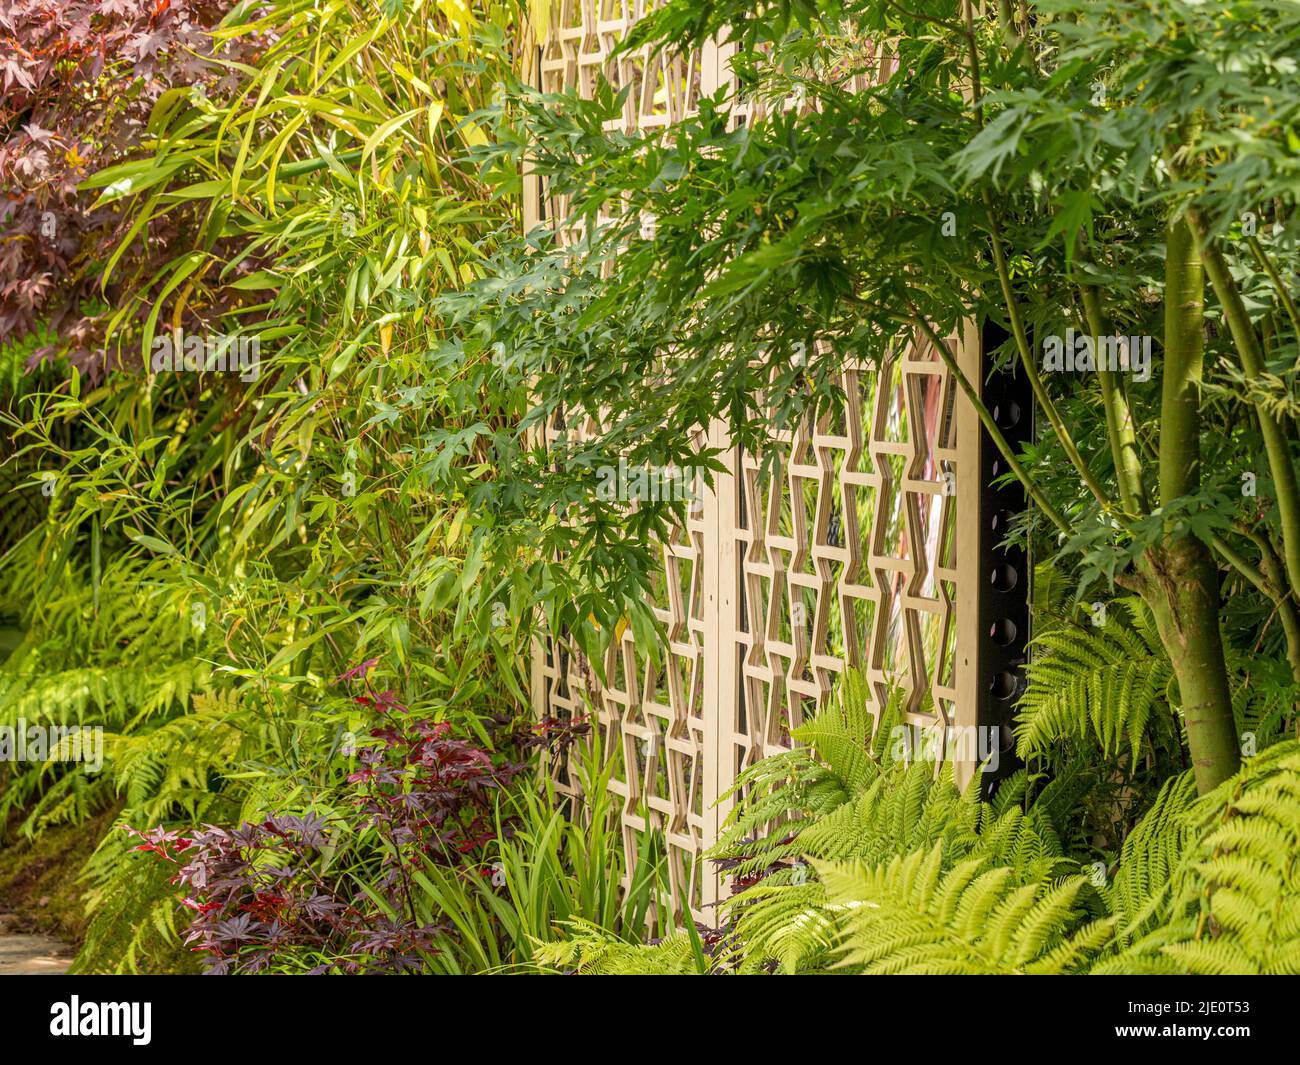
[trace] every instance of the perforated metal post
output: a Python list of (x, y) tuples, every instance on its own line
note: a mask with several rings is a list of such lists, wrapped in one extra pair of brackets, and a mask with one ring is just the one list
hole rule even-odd
[[(998, 782), (1017, 769), (1012, 731), (1014, 704), (1023, 688), (1030, 623), (1031, 560), (1024, 546), (1003, 546), (1009, 525), (1028, 504), (1024, 488), (1014, 480), (998, 485), (1008, 466), (987, 431), (980, 427), (980, 519), (979, 553), (983, 585), (979, 594), (978, 719), (982, 727), (998, 729), (1001, 737), (997, 767), (985, 771), (983, 795), (990, 797)], [(1007, 442), (1015, 452), (1032, 438), (1033, 393), (1028, 381), (1016, 365), (993, 371), (990, 353), (1006, 340), (1006, 332), (990, 322), (983, 328), (981, 368), (985, 403)]]

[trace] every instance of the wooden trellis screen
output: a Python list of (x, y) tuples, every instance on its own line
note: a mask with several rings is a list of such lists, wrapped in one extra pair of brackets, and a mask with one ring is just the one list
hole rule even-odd
[[(764, 486), (756, 459), (731, 448), (727, 467), (686, 523), (663, 545), (655, 608), (668, 642), (657, 670), (630, 629), (605, 651), (607, 684), (600, 685), (578, 655), (554, 639), (537, 641), (532, 663), (532, 698), (537, 715), (560, 719), (590, 714), (617, 763), (612, 789), (621, 799), (624, 842), (631, 868), (642, 832), (661, 832), (667, 851), (676, 922), (687, 915), (711, 924), (723, 885), (700, 855), (714, 840), (727, 809), (716, 804), (744, 768), (789, 744), (789, 732), (825, 700), (846, 663), (865, 671), (879, 706), (891, 681), (907, 690), (911, 723), (929, 728), (976, 724), (980, 477), (981, 431), (976, 415), (927, 340), (901, 333), (895, 355), (881, 367), (858, 366), (845, 371), (843, 416), (779, 436), (782, 467)], [(601, 72), (617, 86), (632, 85), (620, 123), (627, 131), (669, 125), (692, 112), (697, 100), (730, 80), (727, 45), (709, 44), (688, 58), (609, 57), (619, 39), (646, 8), (643, 0), (564, 0), (557, 8), (534, 75), (542, 90), (590, 93)], [(563, 224), (566, 208), (533, 177), (525, 196), (525, 224)], [(969, 379), (980, 379), (979, 337), (969, 335), (948, 341)], [(562, 791), (577, 795), (578, 783), (567, 765), (550, 766)], [(710, 427), (708, 443), (726, 449), (728, 428), (720, 422)], [(752, 108), (737, 100), (732, 121), (746, 122)], [(876, 71), (887, 77), (892, 57), (882, 49)]]

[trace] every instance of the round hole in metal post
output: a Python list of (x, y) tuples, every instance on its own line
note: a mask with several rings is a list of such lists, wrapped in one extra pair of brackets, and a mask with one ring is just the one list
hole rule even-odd
[(1008, 618), (1001, 618), (993, 622), (990, 628), (989, 635), (993, 642), (1001, 646), (1008, 646), (1015, 640), (1018, 633), (1018, 628), (1014, 621)]
[(990, 576), (990, 582), (994, 590), (1001, 592), (1009, 592), (1017, 586), (1019, 579), (1019, 575), (1016, 567), (1008, 563), (1001, 563), (994, 567)]
[(1005, 700), (1012, 698), (1017, 692), (1019, 685), (1016, 675), (1008, 671), (1002, 671), (994, 675), (990, 685), (990, 690), (996, 699)]

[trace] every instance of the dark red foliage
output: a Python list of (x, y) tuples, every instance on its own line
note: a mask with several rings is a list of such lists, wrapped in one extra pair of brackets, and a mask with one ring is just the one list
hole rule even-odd
[[(231, 830), (209, 825), (193, 836), (192, 853), (172, 880), (188, 890), (182, 904), (196, 913), (185, 939), (204, 955), (205, 969), (209, 974), (256, 973), (268, 969), (281, 955), (302, 954), (330, 959), (319, 970), (335, 967), (345, 972), (397, 972), (420, 966), (421, 956), (435, 952), (434, 940), (446, 928), (441, 924), (422, 926), (405, 915), (395, 920), (380, 910), (368, 896), (352, 887), (349, 876), (323, 875), (321, 857), (327, 842), (326, 825), (310, 814), (305, 817), (281, 816)], [(141, 849), (165, 854), (162, 829), (134, 833), (146, 842)]]
[[(94, 307), (113, 304), (116, 289), (100, 290), (101, 267), (123, 234), (116, 209), (89, 210), (98, 193), (77, 188), (93, 172), (123, 160), (139, 144), (151, 109), (166, 89), (205, 84), (212, 93), (225, 90), (229, 73), (204, 58), (212, 54), (205, 29), (215, 24), (232, 4), (227, 0), (0, 0), (0, 346), (49, 326), (56, 339), (36, 352), (33, 362), (63, 351), (92, 379), (103, 373), (107, 357), (103, 347), (104, 318)], [(119, 267), (124, 273), (148, 276), (183, 244), (186, 218), (176, 213), (139, 236)]]
[[(348, 780), (359, 787), (353, 801), (369, 826), (377, 828), (412, 865), (422, 856), (437, 864), (458, 864), (494, 839), (494, 802), (497, 791), (525, 767), (518, 763), (496, 764), (486, 751), (452, 735), (451, 724), (412, 718), (391, 691), (371, 691), (363, 698), (387, 719), (369, 733), (374, 742), (356, 750), (360, 767)], [(395, 890), (401, 872), (396, 864), (387, 859), (385, 889)]]
[(577, 715), (567, 718), (547, 716), (532, 727), (530, 735), (521, 742), (525, 748), (544, 748), (556, 759), (563, 758), (577, 741), (590, 735), (592, 727), (587, 715)]
[[(410, 872), (426, 862), (480, 871), (496, 833), (496, 794), (525, 767), (506, 761), (455, 735), (450, 724), (415, 718), (392, 692), (367, 686), (366, 694), (355, 698), (383, 715), (369, 732), (369, 741), (354, 752), (360, 767), (346, 778), (352, 789), (330, 825), (314, 815), (274, 817), (235, 829), (208, 825), (188, 838), (173, 830), (132, 831), (142, 842), (136, 849), (173, 863), (186, 852), (173, 881), (187, 889), (183, 905), (195, 913), (185, 939), (205, 955), (208, 973), (259, 972), (290, 955), (326, 958), (314, 971), (395, 972), (419, 968), (439, 937), (452, 931), (443, 921), (424, 926), (418, 920)], [(369, 833), (378, 843), (360, 869), (343, 870), (322, 860), (330, 842), (359, 839)], [(355, 884), (361, 876), (387, 901), (388, 911)], [(370, 662), (343, 675), (351, 681), (363, 681), (376, 663)], [(507, 747), (518, 739), (506, 732)]]

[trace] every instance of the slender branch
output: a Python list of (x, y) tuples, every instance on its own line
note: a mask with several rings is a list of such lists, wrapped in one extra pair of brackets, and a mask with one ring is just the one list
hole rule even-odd
[[(1105, 513), (1112, 514), (1115, 508), (1092, 473), (1064, 423), (1034, 364), (1027, 333), (1011, 283), (1009, 267), (1001, 236), (998, 212), (988, 191), (985, 187), (980, 194), (988, 216), (996, 269), (1020, 360), (1039, 407), (1044, 413), (1068, 459)], [(972, 1), (962, 0), (973, 97), (974, 118), (977, 129), (983, 129), (982, 83)]]
[(1040, 375), (1034, 361), (1022, 315), (1011, 284), (1009, 267), (1001, 238), (996, 211), (986, 189), (983, 196), (988, 214), (996, 269), (1021, 364), (1029, 381), (1039, 407), (1044, 413), (1068, 459), (1075, 468), (1085, 485), (1105, 512), (1109, 514), (1115, 511), (1114, 504), (1093, 474), (1065, 424)]
[(1193, 235), (1184, 219), (1176, 217), (1168, 222), (1164, 301), (1164, 360), (1159, 451), (1159, 505), (1166, 508), (1179, 498), (1198, 492), (1201, 484), (1200, 429), (1199, 405), (1204, 363), (1204, 273)]
[(998, 0), (998, 8), (999, 20), (1004, 40), (1009, 49), (1013, 51), (1021, 45), (1023, 39), (1016, 24), (1016, 13), (1013, 9), (1011, 0)]
[(1047, 498), (1019, 461), (978, 392), (956, 362), (944, 341), (920, 313), (911, 299), (907, 298), (908, 304), (913, 313), (913, 323), (922, 329), (935, 347), (944, 363), (976, 411), (981, 422), (1007, 463), (1010, 470), (1033, 500), (1053, 524), (1066, 536), (1072, 535), (1072, 529), (1064, 517)]
[(1266, 575), (1270, 572), (1283, 579), (1279, 582), (1273, 577), (1268, 578), (1275, 581), (1275, 588), (1278, 593), (1295, 595), (1286, 588), (1284, 567), (1273, 543), (1263, 531), (1242, 521), (1235, 521), (1233, 525), (1234, 530), (1255, 544), (1261, 555), (1261, 567)]
[[(1197, 240), (1205, 270), (1223, 310), (1248, 383), (1254, 385), (1265, 370), (1265, 357), (1258, 337), (1238, 288), (1220, 248), (1210, 237), (1208, 223), (1202, 210), (1193, 204), (1188, 206), (1187, 215)], [(1278, 421), (1262, 403), (1253, 401), (1276, 493), (1282, 537), (1285, 566), (1291, 588), (1300, 588), (1300, 489), (1295, 466), (1290, 457), (1287, 437)]]
[(1300, 685), (1300, 615), (1297, 611), (1293, 597), (1284, 592), (1279, 592), (1273, 580), (1234, 549), (1218, 534), (1211, 536), (1211, 547), (1264, 595), (1274, 603), (1274, 613), (1278, 618), (1282, 628), (1286, 646), (1287, 659), (1296, 683)]
[(1287, 645), (1287, 656), (1296, 683), (1300, 685), (1300, 608), (1294, 591), (1288, 587), (1285, 568), (1271, 540), (1262, 530), (1240, 522), (1234, 524), (1234, 529), (1255, 544), (1260, 553), (1260, 564), (1259, 571), (1265, 582), (1260, 590), (1275, 603)]
[(964, 35), (967, 41), (975, 123), (978, 130), (983, 130), (982, 80), (980, 68), (977, 39), (975, 33), (973, 3), (969, 0), (963, 0)]
[(1300, 337), (1300, 314), (1276, 267), (1257, 238), (1250, 237), (1248, 242), (1261, 267), (1267, 274), (1277, 294), (1298, 337)]
[(962, 28), (959, 24), (919, 12), (910, 11), (894, 0), (886, 0), (887, 5), (903, 16), (926, 23), (938, 26), (953, 32), (961, 32)]
[[(1145, 489), (1143, 483), (1141, 459), (1133, 425), (1133, 420), (1127, 397), (1116, 374), (1102, 366), (1102, 360), (1097, 360), (1097, 372), (1101, 388), (1110, 445), (1122, 502), (1126, 510), (1135, 515), (1144, 514), (1147, 510)], [(1081, 284), (1080, 289), (1084, 307), (1087, 329), (1097, 338), (1105, 334), (1104, 321), (1099, 295), (1093, 287)]]
[(1236, 570), (1260, 591), (1271, 599), (1275, 599), (1276, 593), (1271, 587), (1263, 572), (1242, 555), (1218, 534), (1212, 534), (1210, 542), (1212, 547)]

